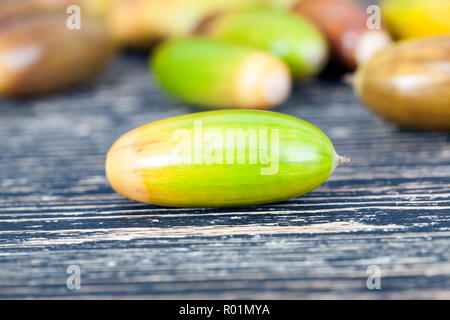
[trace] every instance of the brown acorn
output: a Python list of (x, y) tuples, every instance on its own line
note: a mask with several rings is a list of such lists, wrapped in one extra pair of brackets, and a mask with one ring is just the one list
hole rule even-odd
[(71, 30), (66, 25), (67, 15), (39, 12), (41, 13), (26, 13), (14, 18), (9, 19), (2, 27), (0, 33), (0, 95), (7, 96), (22, 96), (39, 94), (51, 92), (87, 81), (93, 77), (109, 60), (115, 50), (108, 32), (103, 24), (99, 21), (84, 17), (82, 21), (82, 28)]
[(334, 59), (350, 69), (354, 69), (359, 65), (369, 60), (374, 53), (387, 46), (391, 43), (391, 39), (389, 35), (383, 28), (373, 30), (369, 30), (367, 23), (369, 16), (364, 9), (359, 3), (353, 1), (337, 0), (300, 0), (293, 7), (293, 11), (311, 20), (326, 36), (330, 45)]
[(358, 70), (354, 79), (354, 89), (359, 98), (372, 110), (386, 118), (406, 127), (430, 130), (450, 130), (450, 36), (438, 36), (406, 41), (386, 49), (376, 55)]

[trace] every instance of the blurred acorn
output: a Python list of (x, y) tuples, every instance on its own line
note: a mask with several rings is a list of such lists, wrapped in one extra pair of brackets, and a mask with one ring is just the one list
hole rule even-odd
[(107, 14), (115, 2), (121, 0), (19, 0), (21, 1), (13, 0), (0, 0), (0, 23), (10, 19), (13, 19), (25, 14), (32, 16), (38, 15), (42, 13), (54, 13), (69, 16), (70, 12), (67, 11), (70, 6), (75, 5), (80, 7), (81, 18), (86, 17), (106, 20)]
[(123, 0), (22, 0), (32, 4), (36, 7), (42, 10), (50, 10), (55, 12), (66, 13), (67, 8), (72, 5), (76, 5), (80, 7), (82, 14), (91, 17), (102, 18), (106, 16), (111, 8), (118, 2)]
[(367, 26), (367, 21), (369, 17), (363, 7), (357, 2), (347, 0), (301, 0), (293, 6), (293, 11), (309, 19), (319, 27), (326, 36), (330, 45), (334, 59), (348, 68), (353, 69), (359, 65), (369, 60), (377, 51), (388, 46), (391, 42), (390, 36), (384, 29), (376, 30), (369, 30)]
[(288, 69), (283, 62), (267, 52), (210, 39), (194, 38), (167, 41), (157, 48), (153, 56), (153, 71), (163, 88), (180, 100), (197, 106), (208, 107), (267, 109), (282, 103), (287, 99), (291, 89), (291, 79)]
[(81, 30), (70, 30), (66, 25), (67, 16), (56, 13), (34, 12), (28, 12), (9, 20), (0, 30), (0, 95), (17, 97), (51, 92), (77, 84), (81, 83), (90, 79), (108, 62), (115, 50), (108, 32), (103, 24), (96, 20), (84, 16)]
[(20, 15), (29, 12), (34, 9), (35, 9), (35, 6), (29, 1), (6, 0), (0, 1), (0, 25), (6, 23), (7, 21)]
[(303, 78), (313, 76), (320, 72), (327, 61), (328, 53), (327, 43), (319, 30), (308, 21), (289, 12), (267, 8), (252, 8), (217, 15), (200, 24), (197, 33), (228, 42), (252, 47), (270, 52), (284, 61), (289, 68), (294, 78)]
[(423, 37), (433, 35), (450, 34), (450, 0), (385, 0), (381, 2), (383, 17), (390, 31), (398, 38), (408, 38)]
[(159, 40), (180, 36), (190, 36), (200, 22), (216, 14), (259, 5), (264, 5), (274, 7), (288, 7), (294, 0), (115, 0), (108, 13), (106, 20), (115, 38), (121, 43), (136, 47), (147, 48)]
[(354, 88), (357, 95), (367, 106), (375, 112), (401, 125), (413, 128), (432, 130), (450, 130), (450, 35), (416, 39), (401, 42), (376, 54), (369, 62), (359, 68), (354, 78)]
[(115, 41), (123, 46), (129, 46), (137, 48), (148, 49), (160, 40), (178, 36), (185, 36), (190, 35), (197, 25), (204, 19), (220, 12), (255, 6), (267, 6), (281, 8), (288, 8), (295, 0), (23, 0), (42, 10), (50, 10), (65, 11), (68, 6), (74, 4), (80, 6), (83, 16), (94, 17), (102, 20), (107, 26)]

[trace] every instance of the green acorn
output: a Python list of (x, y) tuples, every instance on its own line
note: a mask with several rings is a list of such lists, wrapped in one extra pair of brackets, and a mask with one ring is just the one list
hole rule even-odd
[(153, 71), (163, 88), (180, 100), (195, 105), (206, 107), (241, 108), (266, 109), (282, 103), (287, 99), (291, 89), (291, 82), (288, 69), (279, 59), (265, 52), (210, 39), (194, 38), (169, 41), (161, 45), (156, 51), (153, 57)]
[(310, 77), (319, 73), (327, 62), (328, 52), (326, 40), (315, 26), (305, 19), (292, 13), (265, 7), (263, 8), (254, 8), (221, 14), (209, 19), (199, 26), (197, 33), (207, 35), (216, 39), (224, 40), (232, 43), (244, 45), (267, 51), (280, 58), (287, 64), (292, 74), (296, 78)]
[(106, 170), (109, 182), (116, 191), (129, 199), (152, 204), (181, 207), (221, 207), (254, 205), (281, 201), (302, 195), (316, 188), (327, 179), (338, 164), (348, 160), (335, 154), (333, 145), (324, 133), (309, 123), (291, 116), (266, 111), (248, 110), (219, 110), (186, 115), (155, 122), (135, 129), (118, 139), (108, 152), (106, 163)]

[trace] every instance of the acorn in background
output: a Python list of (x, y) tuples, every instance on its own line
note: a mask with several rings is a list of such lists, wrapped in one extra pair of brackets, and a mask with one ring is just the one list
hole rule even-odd
[(6, 0), (0, 0), (0, 25), (7, 23), (10, 20), (25, 13), (29, 13), (35, 10), (41, 11), (39, 7), (35, 5), (32, 1), (28, 1)]
[(74, 4), (81, 7), (83, 15), (100, 19), (105, 23), (115, 42), (124, 47), (130, 47), (138, 49), (148, 49), (161, 40), (174, 37), (190, 35), (200, 21), (216, 13), (256, 5), (273, 3), (283, 3), (289, 0), (172, 0), (25, 0), (42, 10), (51, 10), (64, 11), (69, 5)]
[(326, 41), (319, 30), (310, 22), (290, 12), (265, 7), (263, 8), (254, 8), (219, 14), (204, 21), (197, 29), (196, 34), (202, 35), (236, 44), (248, 46), (267, 51), (283, 60), (289, 68), (295, 79), (310, 77), (316, 75), (321, 71), (327, 61), (328, 55), (328, 50)]
[(291, 89), (291, 78), (288, 68), (280, 59), (264, 51), (211, 39), (199, 38), (170, 40), (156, 48), (152, 61), (153, 71), (161, 86), (173, 96), (184, 102), (197, 106), (217, 108), (240, 108), (267, 109), (283, 103), (289, 96)]
[(14, 15), (0, 22), (0, 96), (21, 97), (52, 92), (88, 81), (102, 69), (114, 54), (115, 48), (106, 27), (100, 21), (86, 17), (83, 18), (83, 27), (78, 30), (69, 30), (66, 25), (67, 15), (56, 12), (25, 10), (18, 15)]
[(72, 5), (78, 5), (81, 9), (82, 15), (98, 18), (104, 18), (115, 3), (122, 0), (19, 0), (0, 0), (0, 18), (7, 16), (11, 16), (18, 15), (26, 11), (34, 10), (34, 14), (38, 14), (44, 12), (50, 12), (63, 14), (67, 14), (67, 8)]
[(64, 13), (69, 6), (73, 5), (77, 5), (82, 9), (82, 13), (92, 17), (100, 18), (104, 18), (109, 12), (113, 6), (120, 1), (124, 0), (24, 0), (24, 2), (28, 2), (32, 4), (42, 10), (47, 10), (58, 11)]
[(369, 62), (359, 68), (354, 78), (354, 88), (357, 95), (370, 109), (384, 117), (406, 127), (418, 129), (433, 130), (445, 130), (450, 131), (450, 35), (415, 39), (401, 42), (376, 54)]
[(382, 0), (381, 5), (383, 16), (388, 28), (396, 38), (402, 39), (409, 38), (424, 37), (433, 35), (450, 34), (450, 0)]
[(376, 30), (369, 30), (367, 26), (367, 20), (369, 16), (363, 7), (358, 3), (353, 1), (337, 0), (300, 0), (293, 6), (292, 10), (297, 13), (311, 20), (326, 36), (332, 51), (333, 59), (350, 69), (354, 69), (359, 65), (369, 60), (377, 51), (390, 45), (391, 41), (391, 37), (384, 29)]
[(274, 7), (287, 8), (294, 0), (112, 0), (115, 1), (111, 6), (106, 17), (106, 21), (114, 37), (122, 44), (140, 48), (148, 48), (159, 40), (182, 36), (190, 36), (200, 22), (216, 14), (249, 7), (263, 5)]

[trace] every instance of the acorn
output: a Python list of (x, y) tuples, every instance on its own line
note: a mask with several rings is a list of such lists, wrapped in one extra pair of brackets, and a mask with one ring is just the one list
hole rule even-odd
[(64, 14), (68, 14), (67, 10), (70, 6), (75, 5), (80, 7), (82, 16), (94, 17), (99, 18), (104, 17), (116, 2), (122, 0), (19, 0), (21, 1), (13, 0), (0, 0), (0, 22), (4, 16), (17, 16), (24, 13), (33, 13), (36, 15), (45, 12), (50, 12)]
[(337, 155), (332, 144), (325, 134), (310, 123), (291, 116), (267, 111), (247, 110), (220, 110), (179, 116), (151, 123), (130, 131), (117, 140), (108, 152), (106, 160), (106, 174), (113, 189), (125, 197), (136, 201), (171, 207), (226, 207), (255, 205), (282, 201), (308, 193), (323, 183), (340, 163), (346, 163), (348, 159)]
[(173, 96), (186, 103), (203, 107), (222, 108), (240, 108), (267, 109), (283, 103), (288, 97), (291, 90), (291, 81), (289, 70), (281, 60), (266, 52), (211, 39), (197, 38), (189, 38), (167, 41), (158, 47), (153, 56), (152, 67), (155, 77), (163, 88)]
[(103, 24), (84, 16), (81, 29), (69, 30), (66, 25), (67, 16), (55, 13), (28, 13), (10, 20), (2, 26), (0, 33), (0, 95), (6, 96), (17, 97), (40, 94), (52, 92), (88, 81), (103, 68), (115, 52), (113, 44), (109, 35)]
[(159, 40), (188, 35), (192, 32), (197, 24), (204, 18), (212, 14), (226, 10), (232, 9), (248, 3), (258, 2), (258, 0), (168, 0), (161, 1), (145, 0), (121, 0), (115, 2), (109, 11), (107, 18), (107, 22), (115, 39), (121, 43), (135, 47), (142, 48), (149, 47)]
[(289, 6), (293, 0), (155, 0), (116, 0), (109, 8), (106, 20), (115, 39), (122, 44), (129, 45), (139, 48), (147, 48), (162, 40), (178, 37), (183, 37), (190, 36), (202, 21), (218, 14), (244, 8), (262, 5), (280, 8), (285, 8)]
[(66, 13), (67, 8), (73, 5), (76, 5), (80, 7), (82, 15), (98, 18), (105, 18), (116, 4), (117, 3), (124, 0), (25, 0), (25, 2), (31, 3), (36, 7), (42, 10), (53, 11), (57, 11), (61, 13)]
[(5, 0), (0, 1), (0, 26), (1, 26), (0, 30), (2, 30), (4, 25), (14, 18), (37, 9), (30, 1)]
[(450, 34), (450, 0), (385, 0), (381, 2), (382, 13), (389, 30), (393, 33), (396, 38), (404, 39), (430, 36), (435, 35)]
[(380, 52), (358, 70), (354, 78), (354, 90), (363, 103), (375, 112), (386, 118), (406, 127), (429, 130), (450, 130), (450, 35), (448, 36), (438, 36), (405, 41), (397, 44)]
[(203, 35), (232, 43), (248, 46), (267, 51), (283, 60), (289, 68), (294, 78), (304, 78), (313, 76), (319, 73), (327, 61), (328, 54), (326, 41), (318, 29), (308, 21), (289, 12), (263, 7), (242, 10), (216, 15), (199, 26), (197, 34)]
[(338, 62), (349, 69), (353, 69), (367, 61), (378, 51), (390, 45), (391, 38), (387, 31), (380, 26), (380, 29), (369, 30), (367, 23), (369, 16), (361, 5), (355, 1), (337, 0), (300, 0), (293, 6), (292, 10), (298, 14), (311, 20), (325, 35), (328, 40), (334, 60)]

